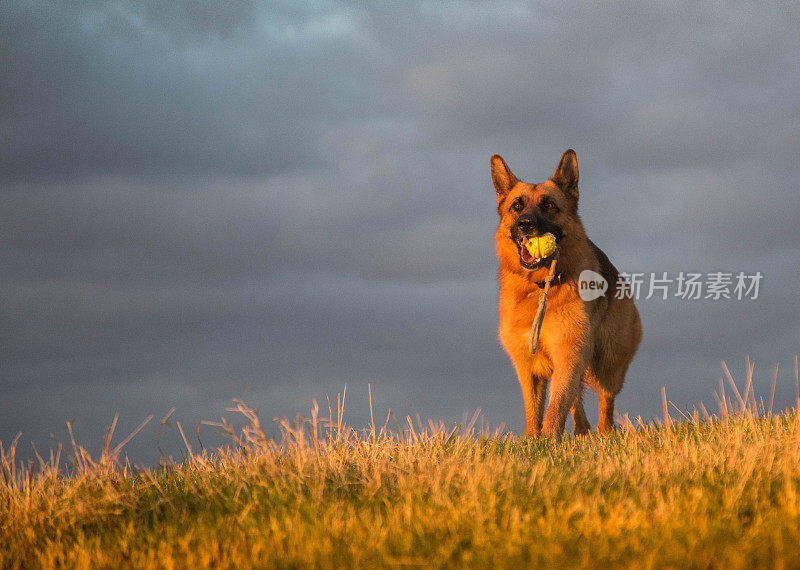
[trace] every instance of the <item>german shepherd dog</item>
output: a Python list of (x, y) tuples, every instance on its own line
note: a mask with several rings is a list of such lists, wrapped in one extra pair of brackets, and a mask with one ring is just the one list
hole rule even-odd
[[(618, 271), (603, 252), (587, 236), (577, 211), (579, 171), (575, 152), (570, 148), (563, 155), (552, 177), (543, 183), (526, 183), (517, 179), (499, 154), (491, 157), (491, 177), (496, 190), (499, 223), (495, 236), (499, 267), (499, 337), (515, 368), (522, 388), (526, 414), (526, 432), (528, 436), (560, 437), (564, 430), (567, 414), (572, 413), (576, 435), (587, 434), (591, 428), (584, 411), (582, 395), (584, 384), (595, 390), (599, 397), (598, 433), (614, 430), (614, 401), (624, 382), (626, 371), (635, 354), (642, 334), (639, 314), (629, 293), (617, 298), (617, 289), (627, 285), (618, 282)], [(549, 232), (555, 236), (558, 247), (557, 265), (535, 355), (531, 353), (531, 331), (541, 289), (548, 274), (551, 259), (534, 259), (523, 245), (528, 239)], [(606, 294), (591, 301), (584, 301), (579, 294), (579, 276), (583, 270), (591, 270), (603, 276), (609, 285)], [(550, 385), (550, 402), (545, 414), (548, 381)]]

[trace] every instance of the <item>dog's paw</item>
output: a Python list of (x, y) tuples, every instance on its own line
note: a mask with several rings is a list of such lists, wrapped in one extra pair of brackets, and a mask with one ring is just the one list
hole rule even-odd
[(564, 429), (563, 427), (551, 424), (545, 422), (539, 435), (544, 438), (550, 439), (554, 441), (558, 441), (563, 433)]

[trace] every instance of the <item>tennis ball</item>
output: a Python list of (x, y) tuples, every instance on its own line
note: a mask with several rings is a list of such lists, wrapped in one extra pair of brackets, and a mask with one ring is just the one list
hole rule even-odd
[(524, 245), (532, 257), (537, 259), (546, 258), (554, 254), (557, 248), (555, 237), (550, 233), (546, 233), (541, 236), (529, 238)]

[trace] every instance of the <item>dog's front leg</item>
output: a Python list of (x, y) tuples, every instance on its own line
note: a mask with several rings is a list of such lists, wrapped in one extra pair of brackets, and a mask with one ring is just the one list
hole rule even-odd
[(532, 374), (532, 366), (530, 360), (530, 356), (514, 361), (523, 394), (526, 416), (526, 434), (528, 437), (537, 436), (541, 433), (542, 421), (546, 401), (547, 383), (547, 379), (538, 377)]
[(582, 377), (589, 361), (589, 331), (579, 327), (562, 336), (556, 337), (555, 342), (560, 344), (549, 351), (553, 358), (553, 371), (550, 384), (550, 401), (543, 422), (541, 434), (546, 437), (557, 438), (563, 433), (567, 416), (576, 400), (580, 396)]
[(546, 437), (557, 438), (563, 433), (567, 417), (573, 405), (580, 394), (582, 373), (587, 364), (587, 359), (581, 354), (574, 354), (572, 358), (555, 364), (550, 386), (550, 402), (544, 417), (541, 434)]

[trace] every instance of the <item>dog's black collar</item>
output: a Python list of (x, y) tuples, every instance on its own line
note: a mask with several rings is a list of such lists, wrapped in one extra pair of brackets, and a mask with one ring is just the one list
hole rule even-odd
[[(554, 277), (551, 286), (555, 286), (559, 285), (563, 283), (563, 273), (557, 273)], [(536, 281), (534, 282), (540, 290), (545, 287), (546, 279), (541, 281)]]

